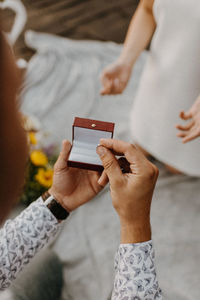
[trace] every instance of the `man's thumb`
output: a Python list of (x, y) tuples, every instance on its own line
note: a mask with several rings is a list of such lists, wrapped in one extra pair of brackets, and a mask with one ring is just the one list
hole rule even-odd
[(99, 156), (101, 160), (105, 171), (109, 179), (110, 183), (113, 187), (121, 184), (123, 180), (123, 176), (119, 165), (117, 160), (112, 152), (106, 148), (102, 146), (98, 146), (97, 149), (97, 153)]
[(59, 156), (57, 161), (55, 165), (55, 169), (60, 171), (67, 168), (67, 162), (69, 155), (71, 147), (71, 145), (69, 141), (65, 140), (62, 143), (62, 149)]

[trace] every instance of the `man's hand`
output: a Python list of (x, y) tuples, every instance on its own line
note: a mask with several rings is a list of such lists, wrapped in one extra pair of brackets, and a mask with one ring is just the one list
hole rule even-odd
[[(73, 210), (92, 199), (94, 197), (102, 190), (103, 186), (98, 184), (98, 180), (101, 176), (96, 172), (90, 171), (72, 168), (68, 168), (67, 163), (71, 147), (71, 143), (67, 141), (63, 141), (62, 150), (56, 163), (54, 167), (54, 171), (53, 184), (49, 191), (49, 193), (53, 195), (60, 204), (69, 212)], [(107, 182), (104, 179), (104, 186)]]
[(102, 85), (101, 94), (103, 95), (120, 94), (123, 92), (127, 85), (130, 77), (132, 68), (128, 65), (123, 62), (119, 61), (116, 61), (104, 69), (100, 77)]
[(180, 118), (185, 121), (190, 120), (186, 125), (178, 125), (175, 127), (179, 130), (180, 130), (177, 135), (178, 137), (182, 138), (182, 142), (185, 143), (186, 143), (195, 139), (198, 137), (200, 137), (200, 96), (199, 96), (189, 111), (185, 113), (185, 112), (182, 111), (180, 114)]
[[(102, 139), (100, 142), (100, 146), (96, 149), (101, 159), (104, 167), (104, 171), (109, 178), (111, 194), (113, 205), (119, 215), (121, 226), (121, 243), (134, 243), (146, 241), (151, 239), (150, 216), (150, 210), (153, 192), (158, 176), (158, 171), (157, 167), (147, 160), (144, 156), (135, 146), (122, 141), (107, 139)], [(123, 174), (121, 170), (118, 162), (113, 153), (120, 155), (125, 155), (125, 157), (130, 164), (130, 168), (131, 172)]]

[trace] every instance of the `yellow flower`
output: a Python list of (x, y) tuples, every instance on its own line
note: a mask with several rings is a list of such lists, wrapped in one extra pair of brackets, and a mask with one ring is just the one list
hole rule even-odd
[(48, 169), (46, 170), (42, 168), (39, 168), (38, 172), (35, 176), (35, 179), (43, 186), (47, 188), (51, 187), (51, 186), (53, 182), (53, 171), (52, 169)]
[(36, 145), (37, 143), (36, 135), (35, 132), (29, 132), (28, 134), (30, 143), (33, 145)]
[(31, 152), (30, 157), (32, 163), (36, 166), (46, 166), (48, 162), (47, 156), (41, 151), (39, 150), (35, 150)]

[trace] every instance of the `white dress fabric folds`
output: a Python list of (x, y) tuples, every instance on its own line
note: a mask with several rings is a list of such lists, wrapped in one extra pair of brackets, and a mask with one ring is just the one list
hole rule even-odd
[(131, 124), (132, 136), (136, 142), (159, 160), (176, 168), (188, 175), (195, 176), (200, 176), (200, 138), (187, 144), (182, 144), (181, 140), (177, 138), (175, 125), (180, 122), (179, 116), (180, 110), (188, 110), (192, 105), (200, 93), (200, 37), (199, 33), (200, 23), (200, 2), (196, 0), (185, 1), (181, 0), (155, 0), (154, 5), (154, 14), (157, 25), (153, 38), (148, 58), (143, 73), (131, 115)]

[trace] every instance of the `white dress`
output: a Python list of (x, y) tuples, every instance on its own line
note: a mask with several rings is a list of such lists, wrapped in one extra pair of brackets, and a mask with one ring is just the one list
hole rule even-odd
[(131, 129), (134, 140), (136, 142), (159, 160), (176, 168), (186, 174), (193, 176), (200, 176), (200, 138), (186, 144), (182, 144), (181, 140), (175, 136), (177, 132), (175, 125), (180, 122), (179, 116), (180, 110), (188, 110), (194, 102), (200, 93), (200, 0), (155, 0), (154, 5), (154, 15), (157, 25), (153, 38), (146, 65), (145, 65), (138, 91), (133, 107), (131, 115)]

